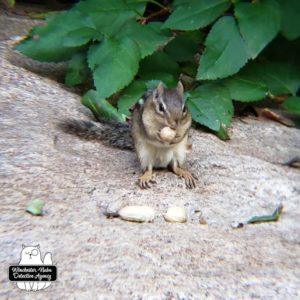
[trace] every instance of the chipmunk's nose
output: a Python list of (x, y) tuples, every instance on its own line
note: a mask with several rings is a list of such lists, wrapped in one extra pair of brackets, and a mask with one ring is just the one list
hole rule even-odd
[(176, 130), (177, 129), (179, 124), (179, 120), (177, 119), (175, 120), (169, 120), (168, 125), (172, 130)]

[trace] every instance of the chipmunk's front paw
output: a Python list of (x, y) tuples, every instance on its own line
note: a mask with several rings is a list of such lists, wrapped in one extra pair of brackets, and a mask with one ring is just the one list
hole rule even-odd
[(187, 187), (191, 189), (196, 187), (196, 182), (197, 178), (191, 173), (187, 171), (185, 171), (185, 173), (181, 176), (185, 179), (185, 183)]
[(151, 188), (151, 184), (156, 183), (152, 178), (152, 173), (151, 171), (147, 171), (139, 178), (138, 182), (138, 186), (139, 184), (140, 188), (144, 189)]
[(191, 189), (196, 187), (196, 182), (197, 178), (193, 174), (188, 171), (178, 167), (174, 169), (174, 173), (178, 175), (179, 177), (184, 178), (186, 186)]

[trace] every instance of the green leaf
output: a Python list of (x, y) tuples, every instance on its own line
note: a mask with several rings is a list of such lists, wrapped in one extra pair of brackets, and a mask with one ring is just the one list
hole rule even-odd
[(142, 3), (137, 1), (123, 0), (116, 0), (112, 1), (102, 0), (90, 0), (79, 2), (74, 8), (79, 11), (86, 16), (88, 20), (92, 23), (96, 30), (102, 34), (106, 37), (111, 37), (118, 34), (122, 29), (126, 21), (130, 20), (135, 20), (137, 17), (142, 15), (144, 11), (146, 2)]
[(261, 65), (260, 70), (260, 74), (263, 79), (268, 86), (271, 94), (275, 95), (290, 94), (295, 95), (299, 87), (300, 78), (300, 74), (299, 70), (293, 66), (288, 64), (272, 63), (266, 63)]
[(171, 3), (172, 7), (173, 8), (177, 8), (184, 5), (188, 4), (190, 1), (191, 0), (175, 0)]
[(246, 78), (252, 82), (256, 82), (268, 87), (268, 94), (273, 95), (280, 95), (289, 94), (296, 95), (299, 86), (300, 78), (300, 71), (294, 66), (290, 65), (286, 63), (269, 63), (271, 62), (259, 63), (254, 62), (249, 64), (244, 68), (236, 75), (239, 77)]
[(182, 33), (179, 33), (164, 49), (164, 51), (171, 57), (175, 60), (179, 62), (185, 61), (192, 60), (194, 56), (198, 51), (199, 45), (201, 41), (202, 41), (204, 36), (201, 32), (197, 30), (198, 31), (190, 31)]
[(247, 75), (241, 72), (229, 78), (222, 80), (220, 83), (229, 90), (232, 99), (237, 100), (243, 102), (255, 101), (260, 100), (266, 97), (269, 90), (265, 83), (260, 81), (260, 80)]
[(161, 81), (165, 82), (162, 80), (150, 80), (145, 82), (147, 89), (148, 90), (153, 90), (159, 85), (160, 81)]
[(209, 0), (211, 1), (203, 0), (193, 0), (186, 2), (185, 0), (180, 6), (176, 6), (174, 11), (166, 21), (163, 28), (177, 29), (178, 30), (193, 30), (205, 27), (211, 23), (215, 20), (224, 12), (231, 6), (230, 1), (226, 0)]
[(7, 0), (7, 3), (10, 8), (14, 7), (15, 5), (15, 0)]
[(140, 70), (139, 74), (150, 72), (164, 72), (176, 75), (179, 75), (180, 71), (178, 64), (168, 55), (165, 53), (161, 51), (159, 51), (143, 59), (140, 63)]
[(253, 60), (269, 42), (276, 36), (279, 31), (280, 27), (280, 15), (279, 6), (277, 2), (273, 0), (261, 0), (253, 3), (239, 2), (235, 4), (235, 15), (238, 21), (239, 27), (242, 35), (250, 51)]
[(83, 96), (82, 100), (82, 104), (89, 108), (92, 111), (96, 118), (102, 117), (109, 119), (114, 119), (118, 121), (123, 122), (125, 121), (125, 116), (121, 114), (118, 113), (116, 108), (111, 105), (107, 100), (100, 98), (98, 93), (94, 90), (90, 90)]
[(106, 39), (99, 45), (92, 46), (89, 51), (88, 56), (88, 62), (89, 66), (93, 71), (94, 82), (100, 98), (106, 98), (129, 84), (137, 73), (139, 65), (140, 56), (140, 52), (137, 44), (129, 38), (117, 41), (110, 39)]
[(268, 59), (268, 61), (279, 62), (286, 62), (298, 67), (300, 70), (300, 38), (291, 41), (286, 39), (282, 35), (278, 35), (264, 50), (261, 54), (262, 56), (263, 57)]
[(92, 12), (88, 12), (88, 15), (93, 24), (96, 28), (96, 30), (102, 34), (104, 36), (108, 38), (119, 34), (121, 31), (124, 25), (128, 20), (133, 19), (134, 15), (134, 12), (128, 11), (108, 11), (106, 12), (98, 13)]
[(300, 19), (299, 15), (300, 9), (300, 1), (298, 0), (279, 0), (281, 16), (281, 33), (288, 39), (292, 40), (298, 38), (300, 35)]
[(68, 47), (75, 47), (83, 45), (89, 42), (90, 40), (95, 39), (100, 40), (102, 36), (102, 35), (93, 28), (89, 27), (82, 27), (80, 28), (72, 31), (68, 33), (64, 40), (63, 45), (63, 46)]
[(140, 77), (145, 81), (150, 82), (158, 82), (162, 81), (168, 88), (173, 88), (177, 85), (178, 81), (178, 77), (177, 77), (172, 74), (164, 72), (149, 72), (144, 74), (143, 73)]
[(197, 79), (214, 79), (227, 77), (238, 72), (241, 67), (245, 65), (249, 57), (244, 41), (240, 35), (234, 19), (233, 17), (225, 16), (220, 19), (215, 23), (207, 37), (205, 44), (206, 48), (200, 60), (200, 64), (198, 70)]
[[(15, 48), (24, 54), (34, 59), (42, 61), (51, 61), (56, 62), (69, 60), (73, 54), (79, 51), (81, 46), (86, 43), (92, 38), (99, 39), (101, 34), (107, 37), (110, 37), (119, 32), (126, 21), (130, 19), (135, 19), (143, 14), (146, 3), (141, 3), (137, 1), (129, 0), (116, 0), (112, 1), (100, 0), (89, 0), (82, 1), (76, 5), (69, 11), (60, 13), (47, 19), (49, 25), (45, 26), (35, 27), (29, 37)], [(91, 36), (92, 31), (86, 28), (93, 28), (96, 30), (95, 35)]]
[(189, 61), (189, 62), (182, 63), (181, 65), (181, 69), (182, 73), (183, 73), (193, 78), (195, 78), (197, 73), (198, 65), (197, 63), (196, 65), (196, 62)]
[(26, 211), (33, 215), (38, 216), (42, 215), (43, 213), (44, 201), (40, 199), (32, 199), (27, 206)]
[(47, 19), (48, 25), (46, 26), (34, 27), (31, 33), (27, 39), (23, 41), (15, 47), (17, 50), (30, 57), (37, 60), (50, 62), (56, 62), (69, 60), (73, 54), (79, 51), (80, 47), (72, 47), (72, 48), (63, 46), (65, 37), (68, 33), (72, 31), (88, 25), (80, 13), (75, 11), (67, 11), (69, 12), (60, 13)]
[(88, 69), (86, 59), (86, 53), (76, 53), (72, 58), (69, 63), (68, 68), (66, 75), (65, 80), (66, 85), (71, 86), (82, 83), (87, 79), (88, 75)]
[(166, 44), (172, 38), (170, 32), (167, 30), (160, 30), (161, 23), (155, 22), (144, 25), (142, 25), (133, 20), (128, 20), (124, 25), (120, 31), (115, 36), (117, 39), (121, 39), (125, 37), (129, 37), (137, 43), (139, 47), (141, 54), (141, 58), (143, 58), (150, 55), (154, 52), (160, 47)]
[(179, 75), (180, 71), (178, 64), (169, 56), (165, 53), (160, 51), (161, 52), (156, 52), (150, 56), (147, 57), (140, 62), (140, 66), (139, 75), (143, 80), (158, 80), (162, 81), (169, 87), (173, 87), (177, 85)]
[(216, 134), (220, 139), (225, 140), (229, 140), (230, 138), (229, 134), (228, 133), (228, 127), (230, 126), (228, 126), (223, 123), (222, 123), (220, 128), (219, 131), (216, 132)]
[(139, 101), (145, 92), (147, 88), (146, 83), (143, 81), (139, 80), (135, 80), (126, 88), (124, 90), (121, 96), (118, 101), (118, 110), (119, 114), (123, 114), (128, 116), (131, 114), (129, 110), (135, 104)]
[(60, 11), (46, 11), (44, 12), (39, 12), (41, 13), (34, 12), (28, 13), (28, 15), (30, 18), (37, 19), (46, 19), (58, 13)]
[(145, 9), (146, 1), (126, 0), (116, 0), (112, 1), (102, 0), (86, 0), (88, 1), (83, 1), (76, 5), (76, 9), (84, 13), (88, 14), (92, 12), (96, 14), (103, 14), (111, 12), (121, 13), (126, 12), (131, 12), (132, 16), (135, 17), (142, 15), (143, 15)]
[(206, 126), (212, 130), (220, 133), (220, 137), (226, 138), (227, 136), (226, 131), (231, 122), (231, 119), (233, 115), (233, 107), (229, 92), (224, 88), (217, 84), (206, 84), (197, 88), (191, 92), (188, 98), (187, 103), (188, 108), (191, 113), (194, 120), (199, 123)]
[(283, 103), (283, 107), (289, 111), (296, 114), (300, 115), (300, 97), (294, 96), (287, 98)]
[(266, 222), (273, 222), (278, 221), (282, 213), (283, 209), (283, 205), (281, 204), (280, 204), (271, 215), (255, 216), (251, 218), (251, 219), (246, 222), (246, 224), (250, 224)]

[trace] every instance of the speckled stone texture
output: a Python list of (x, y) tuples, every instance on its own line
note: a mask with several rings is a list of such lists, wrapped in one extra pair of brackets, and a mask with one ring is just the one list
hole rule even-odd
[[(194, 147), (186, 165), (200, 178), (196, 190), (187, 190), (182, 180), (167, 171), (159, 171), (156, 175), (157, 184), (150, 190), (140, 190), (135, 183), (140, 170), (134, 153), (107, 147), (96, 141), (85, 141), (58, 131), (56, 124), (65, 117), (88, 118), (92, 116), (80, 103), (80, 97), (52, 79), (65, 67), (33, 62), (12, 51), (13, 39), (31, 26), (32, 21), (21, 17), (11, 17), (1, 14), (0, 19), (0, 202), (1, 209), (0, 226), (0, 271), (0, 299), (300, 299), (300, 171), (281, 164), (300, 154), (300, 131), (269, 121), (246, 119), (233, 121), (230, 141), (224, 142), (211, 134), (193, 130), (191, 140)], [(18, 263), (22, 244), (31, 245), (40, 244), (42, 253), (52, 252), (54, 264), (58, 267), (58, 279), (46, 291), (28, 292), (19, 290), (14, 283), (8, 281), (8, 265)], [(102, 212), (108, 204), (119, 202), (123, 205), (133, 204), (148, 205), (156, 209), (157, 215), (153, 223), (145, 224), (130, 223), (117, 219), (107, 219)], [(254, 215), (271, 213), (279, 203), (283, 203), (284, 211), (279, 222), (249, 226), (239, 229), (231, 229), (231, 223), (235, 221), (245, 221)], [(185, 207), (189, 213), (189, 221), (185, 224), (167, 224), (162, 217), (167, 208), (174, 205)], [(45, 202), (43, 217), (34, 217), (25, 212), (26, 205), (32, 198), (42, 198)], [(204, 225), (199, 224), (199, 214), (195, 211), (200, 210), (208, 224)]]

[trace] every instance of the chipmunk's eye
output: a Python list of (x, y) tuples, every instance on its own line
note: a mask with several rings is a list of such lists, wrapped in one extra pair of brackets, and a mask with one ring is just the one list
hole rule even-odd
[(165, 109), (163, 104), (161, 102), (159, 105), (159, 111), (163, 113), (165, 112)]
[(185, 113), (187, 112), (187, 108), (184, 104), (183, 108), (182, 112), (183, 110), (183, 113)]

